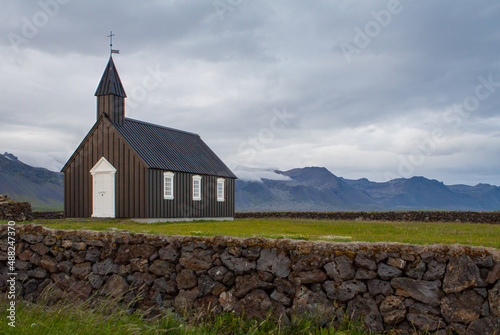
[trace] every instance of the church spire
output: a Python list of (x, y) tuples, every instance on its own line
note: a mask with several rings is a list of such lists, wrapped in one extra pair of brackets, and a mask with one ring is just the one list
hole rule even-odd
[(95, 93), (95, 96), (104, 96), (110, 94), (125, 98), (126, 94), (115, 66), (112, 56), (111, 55), (109, 61), (103, 74), (98, 87)]
[(100, 81), (99, 85), (95, 93), (97, 100), (97, 118), (104, 114), (114, 123), (122, 124), (125, 116), (125, 104), (124, 99), (126, 98), (126, 94), (111, 55), (108, 63)]

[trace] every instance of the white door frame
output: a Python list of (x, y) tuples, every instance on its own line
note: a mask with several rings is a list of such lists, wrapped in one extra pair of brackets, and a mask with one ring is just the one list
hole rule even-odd
[[(92, 178), (92, 196), (93, 212), (92, 217), (115, 217), (115, 175), (117, 170), (107, 161), (105, 157), (102, 157), (94, 166), (90, 171)], [(97, 189), (95, 186), (98, 180), (102, 182), (101, 189)], [(104, 209), (102, 205), (106, 205)]]

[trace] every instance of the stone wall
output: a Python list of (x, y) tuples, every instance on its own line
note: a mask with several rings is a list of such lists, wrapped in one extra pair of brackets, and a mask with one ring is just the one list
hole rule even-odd
[(34, 212), (33, 213), (33, 219), (36, 220), (44, 220), (59, 219), (63, 219), (64, 217), (64, 211), (36, 211)]
[(33, 221), (33, 216), (31, 204), (28, 202), (16, 202), (11, 199), (5, 195), (0, 195), (0, 220), (13, 221), (18, 222), (29, 221)]
[[(381, 332), (385, 329), (395, 328), (411, 334), (415, 330), (428, 330), (438, 334), (492, 334), (500, 329), (500, 253), (499, 249), (453, 245), (436, 245), (422, 246), (394, 243), (341, 243), (253, 238), (165, 236), (127, 233), (53, 230), (30, 224), (17, 226), (16, 261), (19, 297), (36, 300), (44, 289), (51, 288), (54, 299), (66, 292), (71, 296), (86, 299), (96, 294), (122, 298), (127, 302), (134, 301), (134, 308), (152, 308), (152, 314), (160, 313), (171, 307), (178, 312), (193, 311), (200, 314), (210, 308), (217, 313), (224, 311), (244, 312), (246, 318), (263, 318), (270, 309), (275, 319), (287, 323), (294, 313), (313, 318), (321, 325), (343, 317), (346, 311), (353, 318), (361, 318), (369, 330)], [(5, 292), (7, 283), (6, 225), (1, 225), (0, 278), (0, 289)]]
[(477, 223), (500, 224), (500, 211), (492, 212), (449, 211), (415, 211), (397, 212), (386, 211), (382, 212), (239, 212), (235, 214), (235, 218), (276, 218), (299, 219), (333, 220), (364, 221), (405, 221), (428, 222), (462, 222)]

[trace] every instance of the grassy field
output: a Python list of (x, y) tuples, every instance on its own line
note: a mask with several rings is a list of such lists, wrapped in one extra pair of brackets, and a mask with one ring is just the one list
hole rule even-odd
[(344, 221), (277, 219), (237, 219), (233, 221), (205, 221), (182, 223), (138, 223), (127, 220), (119, 220), (99, 221), (90, 219), (86, 220), (66, 220), (39, 221), (34, 223), (53, 228), (68, 229), (109, 230), (123, 230), (134, 232), (158, 234), (177, 235), (211, 236), (224, 235), (239, 237), (251, 237), (256, 236), (272, 238), (285, 238), (311, 240), (325, 240), (341, 242), (361, 241), (370, 242), (398, 242), (424, 245), (433, 243), (450, 244), (460, 244), (500, 248), (500, 225), (457, 223), (416, 222), (374, 222), (364, 221), (360, 222)]
[(191, 321), (187, 322), (177, 315), (172, 313), (166, 314), (154, 320), (147, 320), (143, 318), (143, 313), (137, 311), (131, 314), (128, 309), (112, 300), (105, 300), (93, 305), (89, 302), (75, 301), (62, 301), (52, 305), (42, 300), (38, 305), (21, 300), (16, 303), (16, 313), (15, 328), (8, 325), (7, 312), (7, 300), (0, 298), (0, 334), (25, 334), (36, 335), (71, 334), (80, 335), (97, 334), (101, 335), (112, 334), (143, 334), (152, 335), (160, 334), (183, 335), (237, 335), (241, 334), (264, 335), (268, 334), (281, 335), (295, 334), (324, 335), (369, 335), (363, 330), (360, 322), (354, 322), (346, 319), (335, 327), (331, 326), (322, 328), (316, 325), (314, 320), (303, 317), (292, 318), (290, 325), (277, 324), (269, 319), (261, 321), (247, 321), (231, 313), (225, 313), (221, 315), (209, 317), (203, 316), (191, 316)]

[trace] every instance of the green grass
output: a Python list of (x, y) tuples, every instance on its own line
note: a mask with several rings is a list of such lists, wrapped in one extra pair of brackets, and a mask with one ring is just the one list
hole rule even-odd
[(32, 335), (59, 334), (74, 334), (78, 335), (91, 334), (163, 334), (186, 335), (204, 334), (209, 335), (252, 334), (256, 335), (265, 334), (285, 335), (289, 334), (348, 335), (361, 335), (369, 334), (362, 329), (361, 323), (344, 320), (336, 329), (332, 326), (323, 328), (316, 325), (313, 320), (302, 317), (293, 318), (289, 325), (278, 324), (273, 322), (270, 317), (260, 321), (253, 320), (245, 321), (242, 317), (229, 313), (208, 317), (200, 316), (190, 317), (191, 321), (187, 322), (178, 315), (170, 311), (164, 315), (152, 320), (148, 320), (143, 317), (145, 312), (137, 312), (131, 313), (129, 309), (111, 300), (103, 300), (98, 303), (63, 300), (55, 304), (42, 300), (40, 304), (35, 304), (24, 301), (16, 301), (16, 315), (15, 328), (8, 325), (7, 312), (8, 299), (0, 298), (0, 334), (28, 334)]
[(285, 238), (311, 240), (324, 240), (340, 242), (362, 241), (369, 242), (398, 242), (424, 245), (433, 243), (448, 244), (460, 244), (500, 248), (500, 225), (460, 223), (412, 222), (390, 222), (309, 220), (293, 219), (237, 219), (233, 221), (206, 221), (174, 223), (138, 223), (127, 220), (109, 220), (105, 221), (91, 220), (80, 220), (60, 219), (62, 220), (39, 221), (34, 223), (52, 228), (65, 229), (112, 230), (123, 230), (134, 232), (158, 234), (177, 235), (211, 236), (224, 235), (239, 237), (251, 237), (255, 236), (273, 238)]

